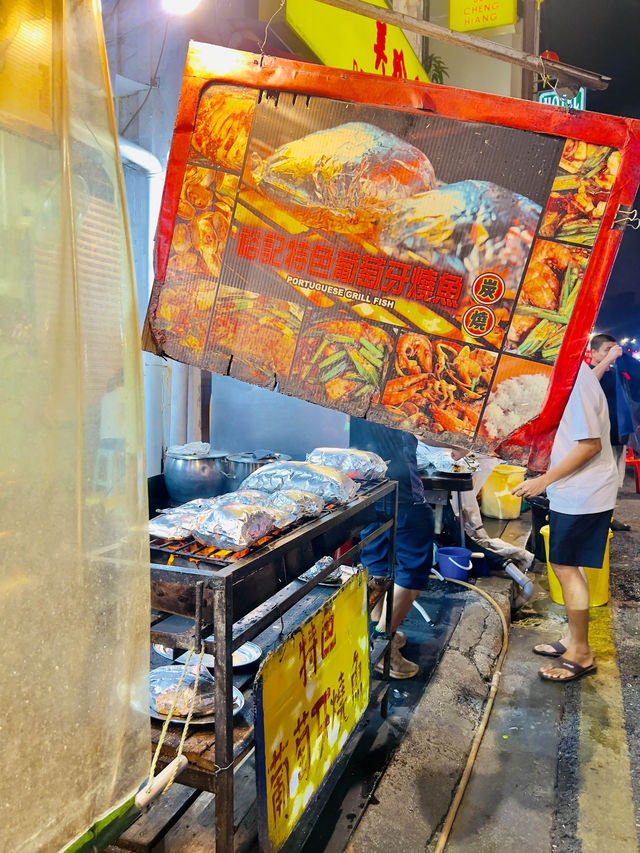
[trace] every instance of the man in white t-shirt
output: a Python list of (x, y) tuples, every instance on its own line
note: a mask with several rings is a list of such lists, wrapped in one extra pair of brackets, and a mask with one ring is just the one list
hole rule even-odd
[(512, 494), (525, 498), (537, 496), (546, 489), (550, 504), (549, 521), (550, 531), (549, 560), (562, 588), (568, 618), (568, 633), (558, 642), (536, 646), (534, 653), (559, 659), (539, 670), (543, 680), (568, 681), (596, 671), (594, 656), (588, 642), (589, 596), (587, 581), (581, 566), (601, 566), (604, 558), (618, 485), (617, 469), (611, 447), (608, 405), (600, 384), (586, 364), (582, 363), (554, 440), (549, 469), (545, 474), (526, 481), (515, 489)]

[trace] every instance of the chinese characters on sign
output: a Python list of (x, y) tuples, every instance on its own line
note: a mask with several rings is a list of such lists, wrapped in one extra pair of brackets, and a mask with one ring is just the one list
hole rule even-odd
[[(288, 24), (325, 65), (356, 71), (364, 71), (394, 78), (427, 81), (428, 77), (404, 32), (398, 27), (361, 16), (356, 13), (336, 8), (311, 0), (286, 0), (286, 19)], [(369, 0), (371, 5), (386, 9), (389, 5), (383, 0)], [(341, 34), (340, 38), (334, 37), (337, 32)]]
[(288, 838), (309, 802), (333, 764), (368, 704), (369, 680), (366, 572), (360, 572), (350, 580), (264, 661), (256, 680), (256, 730), (258, 742), (258, 771), (261, 812), (261, 844), (263, 849), (278, 850)]
[[(336, 284), (377, 291), (399, 297), (442, 305), (452, 309), (458, 309), (463, 283), (462, 276), (384, 258), (374, 258), (355, 252), (301, 239), (284, 237), (259, 228), (243, 226), (239, 229), (235, 253), (237, 257), (279, 268), (287, 272), (286, 281), (292, 285), (327, 292), (312, 279), (328, 280)], [(342, 297), (366, 300), (365, 293), (347, 293), (338, 286), (329, 292)], [(390, 308), (394, 303), (387, 303)]]

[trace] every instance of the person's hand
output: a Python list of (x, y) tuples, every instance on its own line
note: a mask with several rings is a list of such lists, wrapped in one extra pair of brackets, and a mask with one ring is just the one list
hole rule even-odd
[(464, 457), (469, 453), (469, 449), (455, 447), (451, 449), (451, 456), (454, 461), (458, 461)]
[(548, 484), (545, 476), (542, 475), (525, 481), (517, 486), (512, 491), (512, 495), (526, 499), (529, 498), (540, 495), (546, 488)]
[(609, 364), (613, 364), (623, 353), (622, 347), (617, 344), (609, 350), (604, 360)]

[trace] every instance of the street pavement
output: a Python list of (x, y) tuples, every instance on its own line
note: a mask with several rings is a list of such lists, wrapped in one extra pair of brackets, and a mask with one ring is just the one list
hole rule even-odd
[(532, 601), (514, 620), (498, 698), (474, 768), (474, 772), (445, 850), (450, 853), (525, 850), (529, 853), (560, 851), (567, 853), (629, 853), (639, 850), (640, 800), (640, 626), (637, 615), (640, 602), (640, 495), (636, 495), (632, 479), (628, 474), (615, 517), (632, 525), (632, 532), (616, 532), (610, 548), (610, 600), (607, 606), (592, 608), (590, 637), (598, 663), (598, 674), (564, 686), (540, 681), (536, 672), (546, 660), (530, 653), (534, 644), (560, 638), (564, 625), (564, 608), (549, 601), (546, 572), (536, 576), (536, 592)]
[[(632, 525), (633, 531), (615, 533), (610, 548), (610, 603), (591, 609), (591, 638), (598, 664), (598, 674), (563, 686), (539, 680), (538, 670), (547, 660), (531, 653), (535, 644), (560, 638), (565, 626), (564, 608), (550, 600), (544, 563), (534, 565), (535, 592), (532, 600), (513, 617), (498, 693), (470, 780), (446, 845), (446, 853), (520, 853), (629, 853), (640, 849), (640, 573), (640, 499), (628, 474), (615, 517)], [(483, 694), (475, 678), (479, 660), (495, 663), (499, 626), (485, 613), (483, 635), (475, 635), (473, 610), (482, 605), (471, 597), (423, 696), (413, 710), (406, 731), (346, 849), (353, 853), (388, 851), (401, 845), (404, 853), (434, 850), (480, 716), (478, 698)], [(530, 520), (526, 512), (518, 522), (486, 522), (492, 534), (520, 543)], [(493, 670), (483, 676), (488, 684)]]

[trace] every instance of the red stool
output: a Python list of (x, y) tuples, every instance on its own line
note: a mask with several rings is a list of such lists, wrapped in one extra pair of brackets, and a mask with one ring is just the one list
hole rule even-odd
[(625, 461), (627, 466), (632, 466), (634, 471), (636, 489), (636, 493), (640, 493), (640, 458), (635, 458), (631, 447), (628, 447)]

